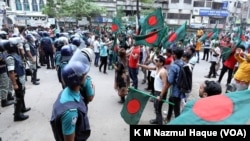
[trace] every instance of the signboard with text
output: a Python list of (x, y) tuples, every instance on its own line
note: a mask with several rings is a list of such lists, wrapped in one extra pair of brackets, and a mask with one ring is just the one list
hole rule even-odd
[(199, 15), (202, 16), (214, 16), (227, 17), (228, 15), (228, 11), (223, 10), (219, 10), (207, 9), (200, 9), (199, 11)]

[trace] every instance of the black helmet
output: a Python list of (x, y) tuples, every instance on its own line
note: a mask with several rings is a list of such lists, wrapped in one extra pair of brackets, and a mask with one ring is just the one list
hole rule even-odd
[(18, 45), (17, 44), (13, 44), (10, 40), (1, 40), (0, 42), (0, 46), (1, 46), (9, 53), (17, 53), (18, 51)]
[(43, 37), (49, 37), (49, 33), (47, 31), (43, 31)]
[(76, 36), (76, 37), (73, 38), (71, 42), (72, 44), (78, 47), (81, 45), (82, 41), (82, 39), (81, 38)]
[(31, 41), (35, 39), (34, 38), (32, 34), (27, 34), (25, 38), (26, 38), (27, 41)]
[(7, 39), (7, 34), (8, 36), (7, 32), (3, 31), (0, 31), (0, 38), (3, 39)]
[[(0, 52), (4, 52), (5, 50), (5, 46), (4, 48), (5, 43), (3, 41), (5, 40), (1, 40), (0, 43)], [(8, 41), (7, 39), (6, 41)]]
[(70, 58), (73, 54), (73, 50), (71, 46), (69, 45), (64, 45), (61, 49), (61, 56), (70, 56)]
[(64, 41), (59, 39), (56, 39), (54, 43), (54, 45), (57, 50), (61, 50), (61, 49), (64, 45)]
[(75, 61), (77, 62), (70, 63), (65, 66), (62, 70), (62, 79), (63, 83), (67, 86), (68, 86), (72, 87), (71, 86), (75, 87), (73, 86), (78, 86), (82, 84), (83, 82), (84, 76), (86, 73), (85, 74), (86, 66), (87, 65), (83, 65), (81, 62)]
[(38, 31), (38, 35), (41, 37), (43, 37), (43, 31)]

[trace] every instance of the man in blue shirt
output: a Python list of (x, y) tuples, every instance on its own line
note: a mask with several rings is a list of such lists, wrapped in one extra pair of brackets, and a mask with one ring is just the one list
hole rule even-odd
[(173, 111), (174, 111), (175, 117), (179, 116), (180, 115), (180, 111), (181, 99), (184, 98), (185, 98), (185, 94), (181, 92), (177, 85), (177, 81), (179, 76), (180, 67), (176, 64), (183, 65), (184, 65), (185, 62), (181, 59), (183, 55), (184, 51), (183, 48), (178, 47), (174, 47), (173, 50), (174, 63), (170, 65), (168, 72), (168, 76), (167, 81), (171, 87), (171, 92), (169, 97), (169, 101), (175, 104), (173, 105), (169, 104), (168, 113), (167, 117), (166, 122), (169, 122), (171, 119)]

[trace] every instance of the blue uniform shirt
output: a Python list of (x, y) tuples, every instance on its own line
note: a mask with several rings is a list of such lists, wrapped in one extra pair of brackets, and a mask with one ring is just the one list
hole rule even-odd
[[(77, 109), (70, 109), (66, 111), (65, 111), (62, 116), (61, 119), (62, 123), (61, 121), (62, 127), (62, 131), (64, 135), (69, 135), (74, 133), (75, 131), (76, 123), (78, 115)], [(71, 101), (81, 102), (80, 101), (80, 92), (75, 92), (71, 90), (67, 87), (63, 90), (60, 100), (60, 103), (65, 103)]]

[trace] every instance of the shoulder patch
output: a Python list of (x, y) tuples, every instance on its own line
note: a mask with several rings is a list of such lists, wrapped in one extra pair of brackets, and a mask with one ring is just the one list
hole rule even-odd
[(75, 117), (72, 117), (72, 122), (71, 123), (72, 125), (76, 125), (77, 120), (77, 116), (73, 116)]

